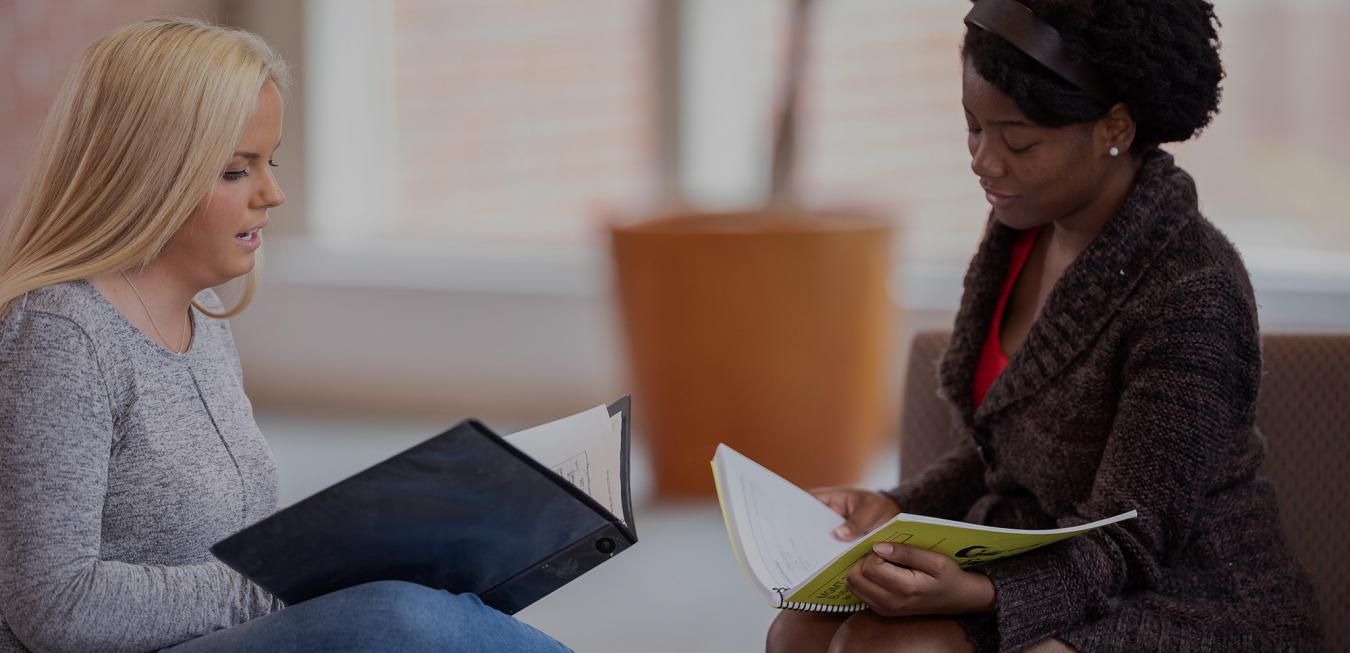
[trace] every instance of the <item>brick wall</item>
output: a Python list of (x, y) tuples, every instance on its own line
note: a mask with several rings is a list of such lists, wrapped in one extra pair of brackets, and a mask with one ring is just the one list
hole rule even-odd
[(595, 237), (595, 203), (635, 197), (657, 182), (654, 39), (651, 35), (650, 3), (633, 0), (577, 0), (549, 3), (502, 0), (395, 0), (396, 100), (399, 214), (395, 237), (540, 242), (578, 241)]
[(818, 3), (803, 133), (802, 180), (809, 195), (824, 203), (835, 201), (861, 201), (881, 207), (907, 224), (901, 249), (910, 259), (965, 260), (989, 210), (970, 170), (960, 101), (959, 43), (964, 32), (961, 19), (969, 5), (949, 0), (851, 0)]
[[(949, 0), (845, 0), (819, 2), (803, 138), (803, 183), (815, 198), (866, 199), (891, 211), (909, 225), (904, 252), (914, 259), (964, 260), (988, 210), (969, 170), (960, 100), (959, 44), (968, 3)], [(1350, 206), (1350, 71), (1350, 40), (1339, 33), (1350, 20), (1350, 3), (1313, 0), (1285, 0), (1281, 2), (1225, 2), (1218, 7), (1227, 77), (1220, 117), (1198, 140), (1172, 149), (1197, 179), (1207, 213), (1240, 244), (1332, 250), (1350, 250), (1350, 221), (1344, 219), (1344, 206)]]
[[(395, 238), (554, 242), (587, 240), (595, 235), (595, 204), (645, 197), (657, 184), (658, 127), (651, 3), (637, 0), (574, 0), (550, 4), (518, 0), (389, 0), (395, 3), (399, 213), (388, 235)], [(960, 103), (958, 48), (967, 3), (953, 0), (843, 0), (819, 3), (802, 139), (803, 184), (810, 198), (871, 201), (911, 224), (905, 251), (914, 257), (948, 261), (964, 259), (987, 209), (969, 171)], [(1350, 22), (1350, 3), (1312, 0), (1224, 3), (1219, 7), (1228, 77), (1222, 114), (1200, 140), (1174, 149), (1199, 181), (1206, 211), (1239, 240), (1297, 248), (1350, 248), (1350, 222), (1342, 218), (1350, 193), (1350, 42), (1337, 31)], [(214, 19), (226, 0), (0, 0), (0, 206), (8, 206), (25, 169), (38, 127), (67, 68), (93, 39), (116, 25), (157, 14), (186, 14)], [(359, 157), (351, 177), (360, 180)]]
[(39, 129), (66, 74), (88, 45), (105, 33), (118, 26), (141, 19), (164, 15), (190, 16), (216, 21), (221, 4), (220, 0), (118, 0), (114, 2), (87, 0), (0, 0), (0, 214), (9, 207), (27, 169)]
[(1218, 3), (1227, 79), (1220, 115), (1199, 139), (1177, 149), (1179, 158), (1197, 178), (1206, 213), (1228, 231), (1238, 245), (1251, 244), (1291, 250), (1320, 250), (1343, 255), (1350, 246), (1350, 223), (1345, 216), (1350, 200), (1350, 122), (1350, 39), (1344, 38), (1343, 26), (1350, 23), (1350, 2), (1319, 0), (1285, 0), (1281, 2)]

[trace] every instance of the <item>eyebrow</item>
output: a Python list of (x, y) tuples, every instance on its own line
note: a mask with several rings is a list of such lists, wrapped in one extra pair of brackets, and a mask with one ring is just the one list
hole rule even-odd
[[(233, 154), (234, 157), (241, 157), (251, 161), (261, 157), (261, 155), (257, 153), (244, 151), (238, 151)], [(274, 148), (274, 151), (280, 148), (281, 142), (279, 140), (277, 144)]]
[[(1038, 127), (1034, 124), (1023, 120), (990, 120), (989, 123), (994, 125), (1001, 126), (1028, 127)], [(962, 105), (965, 112), (972, 117), (975, 115)]]

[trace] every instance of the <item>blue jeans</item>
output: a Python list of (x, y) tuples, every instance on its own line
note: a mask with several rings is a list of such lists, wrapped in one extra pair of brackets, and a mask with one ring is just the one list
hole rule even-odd
[(454, 594), (403, 581), (379, 581), (347, 588), (285, 608), (281, 611), (162, 650), (174, 653), (200, 653), (220, 651), (344, 651), (471, 652), (482, 651), (569, 652), (568, 648), (532, 627), (483, 604), (474, 594)]

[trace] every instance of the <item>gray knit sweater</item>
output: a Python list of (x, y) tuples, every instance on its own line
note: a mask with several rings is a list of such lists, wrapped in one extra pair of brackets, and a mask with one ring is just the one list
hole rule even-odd
[[(39, 289), (20, 299), (0, 323), (0, 651), (43, 650), (144, 651), (170, 645), (267, 614), (281, 606), (271, 595), (212, 558), (209, 545), (274, 511), (277, 499), (276, 464), (254, 421), (227, 323), (192, 311), (193, 340), (186, 354), (169, 353), (136, 329), (89, 282), (75, 281)], [(209, 289), (196, 298), (203, 305), (218, 310), (219, 300)]]

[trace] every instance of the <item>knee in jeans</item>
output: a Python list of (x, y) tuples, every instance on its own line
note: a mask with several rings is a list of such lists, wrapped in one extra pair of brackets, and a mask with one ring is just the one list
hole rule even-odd
[(346, 590), (349, 599), (361, 610), (368, 610), (382, 619), (392, 622), (390, 625), (418, 623), (425, 618), (434, 616), (445, 611), (445, 604), (453, 600), (453, 596), (446, 592), (411, 582), (391, 580), (366, 583)]
[(358, 603), (364, 604), (373, 618), (380, 622), (376, 625), (404, 650), (437, 649), (433, 644), (443, 645), (449, 641), (456, 641), (477, 632), (497, 615), (473, 594), (456, 594), (405, 581), (376, 581), (349, 589), (357, 594)]
[(359, 604), (378, 607), (386, 607), (392, 610), (403, 611), (407, 609), (416, 609), (422, 604), (436, 600), (445, 592), (412, 582), (395, 580), (384, 580), (370, 582), (348, 588), (342, 591), (347, 598)]

